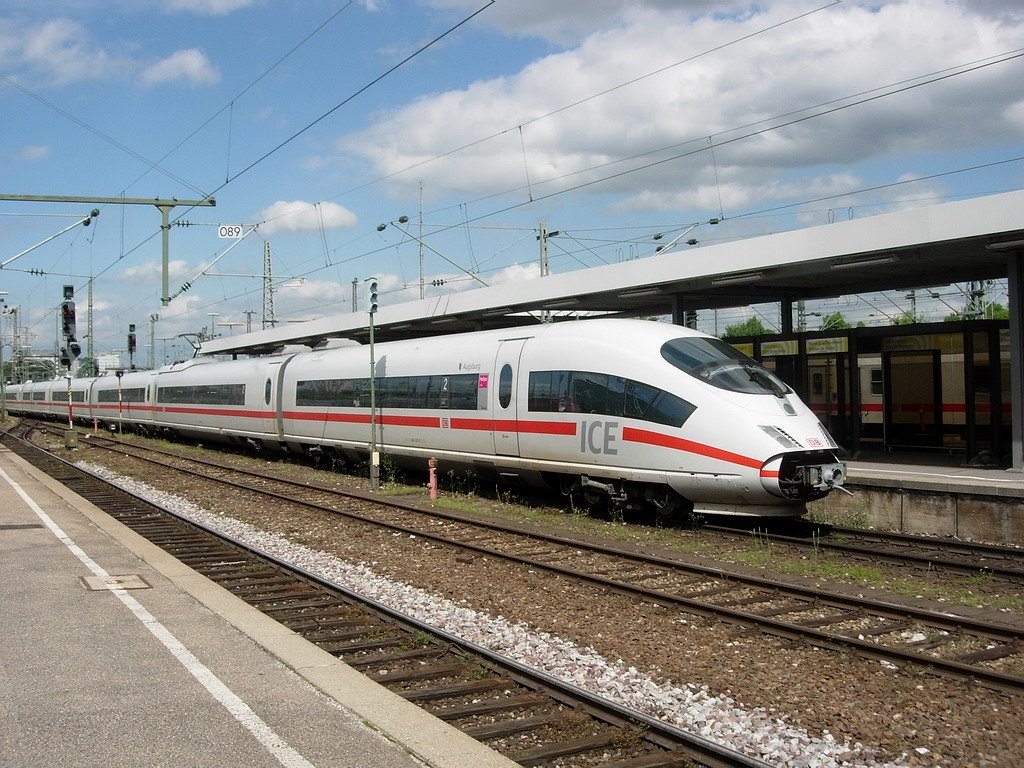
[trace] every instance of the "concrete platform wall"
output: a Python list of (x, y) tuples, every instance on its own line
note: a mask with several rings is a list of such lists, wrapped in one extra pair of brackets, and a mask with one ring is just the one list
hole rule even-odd
[(855, 495), (849, 496), (833, 493), (826, 499), (810, 506), (810, 515), (815, 519), (852, 527), (870, 527), (913, 534), (949, 536), (1006, 545), (1024, 545), (1024, 498), (953, 493), (901, 488), (892, 488), (847, 484), (847, 488)]

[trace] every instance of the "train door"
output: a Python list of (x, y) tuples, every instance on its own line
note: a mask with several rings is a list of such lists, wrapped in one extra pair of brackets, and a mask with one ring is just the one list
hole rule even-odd
[(278, 361), (269, 364), (264, 378), (262, 390), (262, 398), (259, 409), (262, 415), (261, 422), (261, 430), (267, 440), (275, 442), (280, 438), (280, 431), (279, 410), (277, 402), (280, 389), (281, 372), (283, 367)]
[(500, 341), (493, 369), (494, 380), (491, 385), (496, 389), (491, 398), (492, 405), (494, 450), (496, 455), (519, 456), (518, 409), (518, 399), (517, 394), (519, 374), (519, 364), (525, 339)]
[(925, 350), (916, 352), (888, 352), (883, 354), (883, 374), (885, 378), (884, 410), (887, 444), (894, 446), (919, 447), (942, 446), (942, 397), (941, 354), (939, 350)]
[(837, 443), (843, 446), (848, 446), (851, 432), (849, 414), (849, 397), (846, 358), (846, 354), (814, 354), (807, 357), (807, 402)]

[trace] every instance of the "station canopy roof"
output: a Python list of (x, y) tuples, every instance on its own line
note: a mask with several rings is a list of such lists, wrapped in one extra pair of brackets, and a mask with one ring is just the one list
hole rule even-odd
[[(380, 307), (375, 316), (375, 339), (379, 341), (536, 324), (544, 311), (562, 317), (593, 312), (624, 316), (680, 315), (682, 311), (745, 306), (761, 302), (824, 298), (884, 290), (900, 290), (1006, 277), (1008, 258), (1024, 250), (1024, 191), (1017, 191), (694, 248), (682, 247), (635, 260)], [(368, 338), (368, 313), (355, 312), (204, 342), (201, 354), (267, 354), (292, 343), (313, 346), (332, 338), (345, 338), (365, 342)]]

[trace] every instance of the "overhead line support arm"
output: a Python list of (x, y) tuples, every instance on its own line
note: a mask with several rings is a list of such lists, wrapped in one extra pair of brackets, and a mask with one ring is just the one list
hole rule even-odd
[(130, 205), (154, 205), (161, 211), (162, 267), (162, 293), (161, 300), (164, 307), (170, 303), (169, 290), (169, 247), (170, 211), (177, 206), (200, 207), (212, 207), (216, 205), (214, 197), (207, 197), (200, 200), (148, 198), (47, 195), (22, 195), (0, 194), (0, 200), (26, 202), (92, 203), (97, 204)]

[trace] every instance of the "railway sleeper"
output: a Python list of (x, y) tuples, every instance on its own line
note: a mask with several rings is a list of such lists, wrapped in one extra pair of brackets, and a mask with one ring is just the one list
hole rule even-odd
[(977, 664), (983, 662), (996, 660), (1015, 655), (1020, 651), (1019, 646), (1013, 645), (1001, 645), (968, 653), (954, 657), (954, 661), (966, 664)]
[(536, 693), (528, 693), (518, 695), (475, 702), (469, 704), (438, 708), (428, 708), (431, 714), (445, 721), (452, 721), (464, 718), (478, 716), (516, 709), (521, 709), (545, 704), (549, 700), (544, 695)]
[(275, 607), (279, 604), (285, 604), (280, 607), (290, 607), (289, 603), (293, 602), (296, 598), (303, 598), (318, 594), (315, 589), (307, 585), (297, 586), (277, 592), (273, 591), (263, 594), (255, 593), (257, 594), (246, 595), (246, 601), (251, 603), (255, 607), (262, 608), (265, 606)]
[[(590, 751), (607, 748), (616, 744), (618, 734), (612, 730), (591, 736), (578, 739), (554, 743), (522, 751), (508, 756), (515, 762), (523, 766), (531, 766), (542, 765), (558, 758)], [(654, 766), (688, 764), (678, 761), (667, 763), (655, 763)]]
[(345, 654), (355, 654), (378, 650), (389, 647), (398, 647), (404, 645), (408, 640), (408, 636), (404, 633), (392, 634), (345, 646), (341, 646), (333, 650), (323, 645), (319, 646), (341, 659)]
[(544, 727), (560, 723), (568, 718), (572, 713), (571, 711), (561, 710), (523, 718), (519, 718), (467, 728), (463, 732), (475, 739), (485, 742), (535, 730)]
[(293, 580), (278, 579), (273, 581), (255, 580), (248, 581), (244, 580), (237, 580), (228, 585), (222, 585), (234, 594), (241, 596), (251, 596), (257, 599), (294, 594), (306, 594), (309, 590), (296, 586)]
[[(379, 638), (369, 638), (375, 633), (379, 634), (384, 630), (379, 624), (367, 623), (349, 630), (333, 633), (330, 638), (325, 638), (315, 642), (319, 647), (332, 653), (341, 651), (350, 652), (352, 645), (349, 641), (357, 639), (374, 640)], [(390, 639), (391, 635), (385, 635), (382, 639)]]
[(339, 604), (317, 612), (313, 617), (304, 615), (287, 621), (279, 621), (293, 631), (301, 633), (313, 632), (348, 626), (362, 620), (363, 616), (352, 607), (345, 604)]
[(399, 670), (382, 674), (372, 674), (368, 676), (374, 681), (387, 686), (402, 683), (451, 677), (455, 677), (474, 670), (476, 666), (464, 661), (446, 663), (424, 666), (408, 670)]
[(911, 621), (885, 624), (882, 624), (873, 628), (866, 629), (858, 632), (859, 635), (866, 637), (872, 637), (885, 635), (906, 630), (914, 626)]
[(724, 607), (739, 607), (764, 603), (773, 601), (779, 599), (779, 596), (775, 594), (763, 594), (739, 599), (722, 601), (715, 604)]
[(282, 583), (286, 580), (293, 581), (288, 577), (283, 575), (278, 571), (269, 567), (261, 571), (248, 570), (244, 567), (229, 570), (225, 570), (217, 575), (216, 580), (219, 585), (230, 588), (234, 585), (278, 583)]
[(801, 602), (791, 605), (778, 607), (764, 611), (755, 612), (754, 615), (766, 618), (807, 611), (814, 607), (812, 603), (806, 602)]
[(797, 626), (808, 628), (816, 628), (845, 622), (855, 620), (861, 617), (860, 613), (853, 611), (842, 612), (805, 620), (793, 623)]
[(957, 640), (957, 636), (951, 633), (950, 634), (942, 635), (911, 643), (904, 644), (904, 647), (915, 651), (925, 651), (941, 647)]
[(669, 750), (654, 752), (639, 756), (602, 764), (602, 768), (682, 768), (692, 766), (694, 762), (683, 755)]
[(279, 621), (284, 623), (285, 619), (279, 616), (292, 614), (298, 618), (310, 618), (303, 613), (309, 611), (320, 611), (336, 604), (338, 599), (328, 594), (321, 594), (302, 601), (295, 600), (283, 602), (279, 605), (269, 605), (262, 608), (265, 613), (272, 614)]
[(476, 695), (497, 690), (511, 690), (516, 688), (517, 684), (505, 678), (494, 677), (479, 680), (463, 681), (408, 691), (396, 691), (399, 695), (411, 702), (419, 702), (436, 701), (470, 695)]
[(347, 664), (353, 668), (363, 670), (378, 666), (390, 665), (401, 662), (428, 658), (433, 659), (438, 659), (446, 655), (449, 649), (433, 646), (419, 649), (369, 655), (364, 657), (345, 660)]
[(315, 643), (328, 642), (342, 638), (356, 636), (353, 632), (366, 634), (371, 631), (379, 630), (381, 625), (366, 615), (360, 617), (336, 620), (332, 626), (321, 626), (311, 627), (301, 633), (304, 638)]

